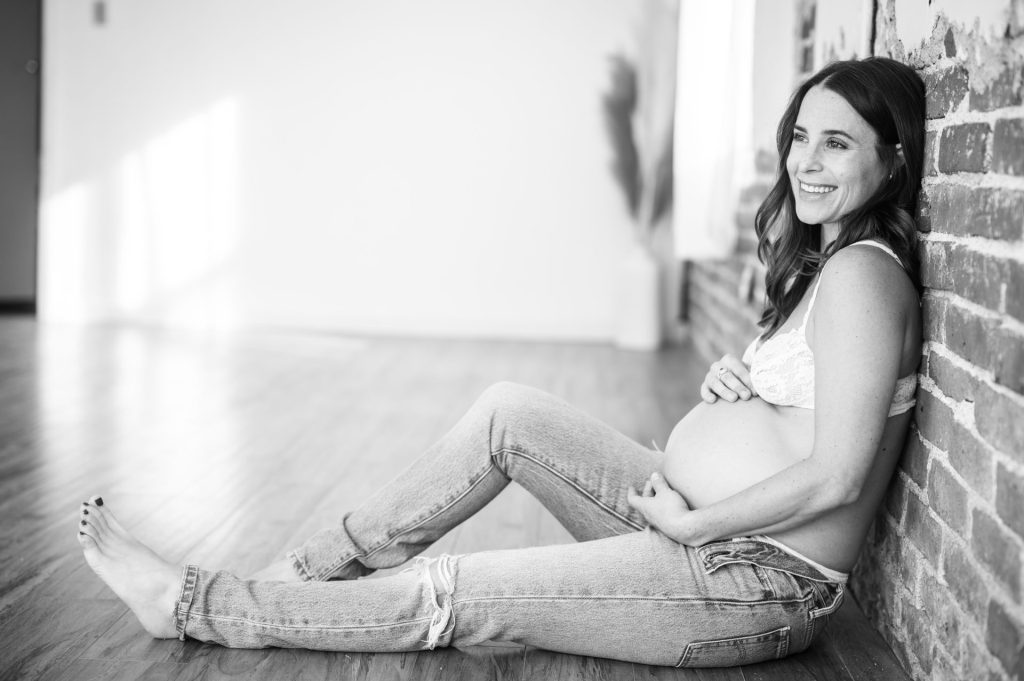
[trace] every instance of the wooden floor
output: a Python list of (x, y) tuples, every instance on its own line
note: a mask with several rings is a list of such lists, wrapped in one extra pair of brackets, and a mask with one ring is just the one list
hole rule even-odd
[[(526, 383), (558, 394), (642, 442), (664, 444), (671, 427), (693, 402), (706, 364), (685, 347), (652, 354), (623, 352), (605, 346), (500, 342), (380, 340), (266, 332), (227, 337), (120, 327), (43, 326), (27, 318), (0, 317), (0, 672), (0, 679), (309, 679), (840, 679), (891, 678), (892, 657), (854, 610), (847, 608), (815, 649), (786, 661), (726, 670), (674, 670), (507, 646), (404, 654), (353, 654), (282, 650), (230, 650), (198, 642), (151, 641), (120, 602), (86, 567), (75, 540), (78, 503), (100, 492), (124, 523), (165, 557), (247, 574), (260, 568), (364, 498), (445, 431), (487, 385), (501, 378)], [(527, 494), (512, 487), (476, 517), (441, 540), (429, 554), (566, 541), (567, 533)], [(841, 643), (854, 634), (867, 641), (850, 652)]]

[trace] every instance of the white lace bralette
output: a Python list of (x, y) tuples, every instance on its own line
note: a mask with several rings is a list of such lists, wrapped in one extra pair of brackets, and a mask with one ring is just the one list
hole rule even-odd
[[(778, 405), (813, 409), (815, 393), (813, 352), (807, 343), (805, 329), (813, 307), (820, 283), (820, 276), (811, 295), (807, 310), (799, 327), (775, 335), (759, 345), (760, 337), (754, 339), (744, 353), (743, 360), (750, 368), (751, 382), (758, 395), (767, 402)], [(889, 412), (889, 416), (901, 414), (914, 407), (917, 382), (917, 372), (896, 380)], [(898, 256), (888, 247), (875, 241), (865, 240), (856, 243), (874, 246), (883, 250), (899, 262)]]

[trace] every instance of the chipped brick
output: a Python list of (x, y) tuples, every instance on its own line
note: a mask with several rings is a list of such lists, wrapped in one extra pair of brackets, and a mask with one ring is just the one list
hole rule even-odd
[(945, 69), (925, 74), (924, 78), (926, 89), (926, 115), (928, 119), (940, 118), (955, 110), (963, 100), (968, 91), (968, 72), (962, 65), (956, 65)]
[(970, 123), (959, 125), (949, 126), (942, 130), (939, 151), (938, 167), (939, 171), (944, 173), (961, 172), (982, 172), (986, 171), (985, 160), (987, 143), (992, 131), (991, 126), (987, 123)]
[(1018, 118), (996, 120), (993, 134), (992, 157), (992, 172), (1018, 176), (1024, 175), (1024, 120)]

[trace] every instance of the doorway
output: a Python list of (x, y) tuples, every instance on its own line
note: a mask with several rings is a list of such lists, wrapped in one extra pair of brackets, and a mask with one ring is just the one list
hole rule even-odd
[(37, 292), (36, 277), (39, 177), (39, 163), (41, 16), (41, 0), (3, 0), (0, 4), (0, 313), (35, 313)]

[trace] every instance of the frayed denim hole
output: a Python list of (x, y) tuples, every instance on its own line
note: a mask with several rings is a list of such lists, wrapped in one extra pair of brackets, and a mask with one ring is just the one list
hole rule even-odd
[(450, 634), (454, 629), (454, 623), (452, 596), (454, 589), (454, 557), (444, 554), (435, 560), (419, 557), (415, 559), (414, 566), (402, 572), (418, 572), (422, 583), (426, 586), (433, 611), (426, 638), (423, 642), (428, 650), (433, 650), (439, 645), (441, 638)]

